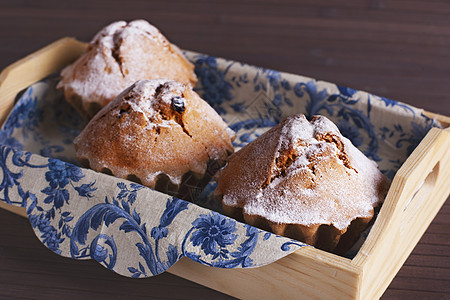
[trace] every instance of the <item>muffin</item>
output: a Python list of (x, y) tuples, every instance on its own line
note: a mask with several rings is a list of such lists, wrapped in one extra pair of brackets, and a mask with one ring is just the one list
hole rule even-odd
[(234, 133), (211, 107), (195, 93), (189, 85), (165, 79), (138, 81), (124, 91), (97, 114), (74, 140), (77, 159), (85, 166), (97, 171), (132, 180), (165, 193), (187, 200), (193, 200), (210, 179), (213, 174), (224, 165), (228, 156), (234, 151), (232, 143)]
[(194, 86), (197, 80), (194, 70), (194, 66), (186, 59), (178, 48), (172, 44), (153, 26), (143, 20), (136, 20), (131, 22), (119, 21), (111, 24), (100, 31), (90, 43), (85, 53), (78, 58), (74, 63), (61, 70), (61, 79), (57, 87), (64, 90), (65, 98), (88, 120), (103, 107), (111, 101), (123, 90), (138, 80), (147, 79), (167, 78)]
[(225, 213), (237, 219), (277, 234), (295, 239), (324, 250), (341, 254), (348, 250), (367, 226), (374, 216), (374, 212), (380, 207), (388, 191), (389, 181), (378, 169), (376, 163), (365, 156), (346, 138), (341, 135), (337, 127), (329, 120), (322, 116), (313, 116), (310, 122), (303, 115), (299, 114), (286, 119), (229, 157), (227, 165), (220, 171), (215, 196), (222, 203)]

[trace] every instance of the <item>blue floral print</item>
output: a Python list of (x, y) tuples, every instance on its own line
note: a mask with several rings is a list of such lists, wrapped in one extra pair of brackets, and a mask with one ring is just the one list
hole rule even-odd
[(337, 125), (341, 133), (351, 141), (353, 145), (357, 147), (361, 145), (363, 142), (363, 140), (360, 135), (359, 131), (356, 127), (351, 125), (350, 122), (344, 119), (338, 122)]
[(226, 71), (219, 70), (216, 58), (210, 56), (202, 55), (195, 60), (195, 72), (200, 80), (201, 86), (196, 88), (200, 95), (209, 102), (210, 105), (220, 114), (226, 113), (226, 111), (222, 106), (223, 102), (232, 100), (233, 98), (231, 91), (232, 85), (224, 79), (226, 74)]
[(206, 255), (213, 255), (213, 260), (220, 256), (222, 258), (228, 258), (228, 251), (226, 248), (227, 245), (233, 244), (237, 237), (237, 235), (233, 234), (236, 230), (235, 221), (228, 219), (221, 215), (216, 213), (212, 213), (209, 215), (202, 215), (196, 220), (193, 223), (195, 230), (191, 238), (194, 246), (197, 246), (201, 245), (201, 249), (205, 252)]
[(49, 159), (48, 170), (45, 174), (45, 179), (49, 182), (49, 186), (41, 191), (48, 196), (44, 199), (44, 203), (48, 204), (53, 202), (56, 209), (60, 208), (69, 201), (69, 193), (67, 189), (64, 189), (69, 182), (77, 182), (83, 177), (82, 172), (80, 168), (63, 162), (58, 160), (53, 159)]
[(82, 172), (80, 168), (63, 162), (59, 160), (49, 159), (48, 171), (45, 174), (45, 178), (49, 183), (51, 188), (55, 189), (56, 188), (64, 188), (70, 181), (77, 182), (83, 177)]
[(58, 246), (65, 240), (62, 236), (62, 232), (58, 232), (55, 227), (50, 224), (50, 219), (46, 217), (43, 213), (39, 215), (31, 215), (29, 218), (32, 227), (36, 228), (40, 231), (41, 235), (40, 237), (43, 243), (52, 251), (59, 254), (62, 253)]

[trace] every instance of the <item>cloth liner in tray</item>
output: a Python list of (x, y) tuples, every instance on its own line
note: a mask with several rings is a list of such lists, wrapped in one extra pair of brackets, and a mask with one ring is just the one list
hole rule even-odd
[[(107, 268), (127, 277), (149, 277), (163, 272), (184, 256), (202, 264), (222, 268), (245, 268), (262, 266), (275, 261), (300, 248), (305, 244), (243, 224), (222, 215), (220, 204), (211, 197), (216, 184), (212, 180), (193, 204), (150, 189), (141, 185), (79, 167), (74, 155), (73, 140), (85, 125), (83, 120), (65, 100), (62, 92), (55, 88), (60, 76), (54, 75), (29, 87), (20, 98), (0, 132), (0, 150), (3, 179), (0, 185), (1, 201), (25, 208), (34, 231), (43, 244), (55, 253), (77, 259), (94, 259)], [(186, 56), (193, 62), (199, 81), (195, 89), (223, 118), (237, 134), (235, 142), (236, 151), (288, 116), (297, 113), (304, 113), (308, 118), (316, 114), (324, 115), (336, 123), (342, 133), (367, 156), (376, 161), (383, 173), (392, 179), (398, 169), (431, 128), (440, 124), (422, 114), (422, 110), (378, 96), (301, 76), (283, 73), (187, 51)], [(346, 256), (353, 257), (363, 242), (366, 231), (360, 241)]]

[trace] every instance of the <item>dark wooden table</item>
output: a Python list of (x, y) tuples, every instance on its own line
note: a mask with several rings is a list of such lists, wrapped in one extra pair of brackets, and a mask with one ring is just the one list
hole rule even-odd
[[(157, 26), (173, 42), (183, 48), (283, 71), (300, 74), (367, 91), (449, 116), (450, 112), (450, 3), (445, 1), (374, 0), (370, 1), (311, 1), (240, 0), (214, 2), (204, 1), (91, 1), (85, 0), (61, 1), (3, 0), (0, 3), (0, 69), (59, 38), (70, 35), (86, 42), (102, 27), (115, 20), (143, 18)], [(229, 299), (228, 296), (166, 273), (150, 279), (135, 280), (121, 277), (105, 269), (93, 261), (75, 261), (57, 256), (45, 248), (35, 237), (27, 220), (0, 209), (0, 298), (23, 298), (60, 299), (101, 298), (198, 299)], [(450, 299), (450, 201), (447, 201), (381, 299)]]

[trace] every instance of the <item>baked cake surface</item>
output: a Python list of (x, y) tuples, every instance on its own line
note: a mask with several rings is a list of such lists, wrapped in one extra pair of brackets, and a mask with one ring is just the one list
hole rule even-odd
[[(389, 186), (389, 180), (379, 171), (375, 162), (369, 159), (341, 135), (337, 127), (329, 120), (322, 116), (315, 116), (309, 121), (302, 115), (296, 115), (288, 118), (231, 156), (225, 168), (221, 171), (215, 196), (221, 200), (225, 211), (238, 219), (243, 218), (247, 223), (272, 231), (277, 234), (291, 237), (330, 251), (335, 250), (342, 236), (348, 231), (348, 235), (356, 235), (345, 239), (347, 244), (352, 243), (373, 217), (375, 208), (379, 207), (384, 199)], [(348, 244), (339, 248), (348, 248)]]
[(224, 165), (227, 158), (234, 150), (232, 144), (234, 134), (218, 114), (187, 85), (179, 82), (163, 79), (138, 81), (123, 92), (99, 112), (88, 124), (74, 141), (77, 158), (86, 165), (95, 170), (113, 174), (118, 177), (132, 179), (152, 188), (180, 196), (176, 193), (184, 181), (194, 186), (208, 175), (208, 180), (215, 171)]
[(145, 79), (151, 79), (166, 78), (193, 85), (198, 81), (194, 71), (194, 66), (186, 59), (178, 48), (172, 44), (153, 26), (144, 20), (136, 20), (131, 22), (119, 21), (111, 24), (100, 31), (90, 43), (86, 52), (76, 61), (62, 70), (60, 83), (57, 88), (64, 88), (66, 98), (85, 118), (90, 118), (103, 107), (117, 96), (123, 90), (138, 80)]

